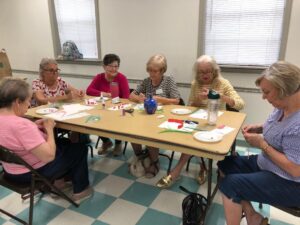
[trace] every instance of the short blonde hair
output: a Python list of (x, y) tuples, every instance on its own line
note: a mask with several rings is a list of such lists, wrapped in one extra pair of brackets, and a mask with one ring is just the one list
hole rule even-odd
[(194, 64), (193, 71), (195, 79), (196, 80), (198, 81), (198, 65), (201, 63), (209, 63), (211, 65), (213, 77), (213, 80), (221, 76), (221, 71), (219, 66), (214, 58), (208, 55), (203, 55), (199, 57)]
[(42, 75), (43, 71), (47, 65), (52, 64), (58, 65), (56, 64), (58, 64), (56, 60), (52, 58), (42, 58), (42, 59), (39, 65), (39, 74), (41, 79), (42, 77)]
[(270, 81), (273, 86), (279, 91), (278, 98), (282, 99), (282, 98), (295, 94), (300, 88), (300, 68), (288, 62), (284, 61), (278, 61), (265, 70), (260, 77), (256, 79), (255, 83), (258, 87), (263, 79)]
[(158, 66), (160, 69), (161, 73), (165, 73), (167, 70), (167, 61), (165, 56), (161, 54), (157, 54), (150, 57), (150, 58), (147, 63), (146, 68), (147, 72), (149, 72), (149, 70), (150, 70), (152, 66)]

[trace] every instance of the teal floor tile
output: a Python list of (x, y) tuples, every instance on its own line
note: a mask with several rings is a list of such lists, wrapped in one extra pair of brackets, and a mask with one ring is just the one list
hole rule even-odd
[(157, 224), (170, 225), (177, 225), (181, 224), (182, 220), (181, 218), (173, 216), (169, 214), (166, 214), (156, 210), (150, 209), (148, 209), (141, 218), (138, 222), (137, 225), (152, 225)]
[(225, 220), (224, 209), (222, 205), (215, 203), (213, 203), (209, 209), (207, 215), (206, 214), (205, 224), (222, 225), (226, 224), (225, 223)]
[[(48, 202), (43, 200), (40, 200), (36, 202), (34, 206), (33, 219), (33, 224), (37, 224), (42, 225), (46, 224), (56, 217), (59, 214), (65, 210), (65, 208), (59, 206)], [(29, 209), (30, 208), (27, 208), (20, 213), (16, 216), (26, 221), (28, 221)]]
[(5, 220), (4, 219), (0, 217), (0, 224), (3, 224), (7, 221)]
[(153, 202), (158, 195), (161, 190), (160, 189), (150, 185), (145, 184), (138, 182), (136, 182), (130, 186), (121, 196), (120, 198), (139, 204), (147, 207)]
[(13, 192), (8, 189), (1, 186), (0, 187), (0, 199), (4, 198), (5, 197), (11, 193)]
[(279, 221), (274, 219), (270, 219), (269, 222), (271, 225), (299, 225), (295, 223), (292, 223), (294, 224), (283, 222), (284, 221)]
[(106, 177), (109, 175), (106, 174), (98, 171), (90, 170), (89, 171), (89, 178), (90, 184), (91, 186), (95, 186), (96, 185)]
[(75, 206), (71, 205), (69, 208), (79, 213), (95, 218), (99, 217), (103, 212), (105, 210), (117, 199), (115, 197), (103, 194), (98, 192), (94, 192), (93, 196), (91, 198), (87, 199), (80, 204), (80, 207), (76, 208)]
[(98, 220), (93, 223), (90, 225), (110, 225), (101, 221)]
[(130, 174), (129, 170), (128, 168), (129, 164), (125, 162), (124, 164), (115, 170), (112, 174), (117, 176), (132, 180), (136, 180), (138, 178)]
[(198, 188), (199, 190), (199, 185), (196, 180), (195, 178), (185, 176), (181, 176), (169, 189), (169, 190), (181, 193), (184, 193), (180, 190), (179, 186), (183, 186), (187, 189), (192, 192), (197, 192)]

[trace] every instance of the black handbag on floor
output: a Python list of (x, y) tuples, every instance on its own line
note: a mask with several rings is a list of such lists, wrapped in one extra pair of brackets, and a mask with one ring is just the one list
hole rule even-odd
[(185, 188), (182, 186), (180, 186), (180, 189), (188, 194), (183, 200), (182, 204), (183, 216), (183, 225), (199, 225), (204, 223), (204, 217), (207, 205), (207, 199), (202, 195), (198, 193), (194, 193), (189, 191)]

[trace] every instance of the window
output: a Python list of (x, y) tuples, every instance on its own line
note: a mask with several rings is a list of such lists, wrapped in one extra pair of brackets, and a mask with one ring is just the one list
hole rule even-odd
[(63, 43), (69, 40), (74, 41), (77, 46), (79, 50), (83, 55), (84, 60), (89, 59), (95, 60), (99, 59), (100, 52), (99, 49), (100, 43), (98, 42), (99, 38), (99, 26), (98, 5), (97, 0), (49, 0), (50, 5), (52, 13), (52, 27), (54, 31), (54, 38), (55, 52), (56, 56), (60, 55), (61, 53)]
[(201, 5), (202, 10), (204, 16), (203, 21), (202, 36), (202, 45), (200, 50), (201, 54), (207, 54), (215, 57), (218, 63), (222, 65), (226, 65), (230, 67), (264, 67), (269, 65), (278, 60), (283, 58), (287, 31), (287, 24), (288, 16), (284, 17), (287, 13), (287, 0), (206, 0), (205, 5)]

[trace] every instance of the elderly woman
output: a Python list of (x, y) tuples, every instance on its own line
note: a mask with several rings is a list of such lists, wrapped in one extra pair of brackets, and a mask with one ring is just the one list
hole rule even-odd
[(244, 156), (228, 156), (222, 161), (218, 162), (219, 169), (223, 178), (220, 185), (227, 224), (236, 225), (240, 224), (241, 216), (244, 211), (248, 225), (266, 225), (269, 221), (254, 210), (250, 202), (252, 201), (288, 207), (300, 207), (300, 69), (294, 65), (281, 61), (273, 64), (263, 72), (262, 76), (256, 80), (256, 85), (260, 87), (263, 99), (266, 99), (275, 108), (265, 123), (261, 125), (248, 125), (243, 128), (242, 132), (246, 140), (250, 145), (263, 151), (258, 155)]
[[(70, 176), (73, 186), (73, 199), (78, 202), (92, 195), (92, 190), (89, 185), (87, 159), (87, 149), (83, 144), (63, 142), (55, 143), (53, 131), (55, 124), (53, 120), (49, 119), (45, 119), (37, 120), (35, 123), (27, 119), (23, 118), (29, 106), (32, 95), (29, 85), (24, 80), (10, 78), (2, 80), (0, 84), (0, 121), (1, 125), (0, 130), (0, 141), (1, 145), (11, 150), (29, 163), (36, 170), (46, 177), (52, 180), (56, 180), (55, 185), (59, 188), (64, 188), (65, 184), (62, 179), (66, 175)], [(19, 183), (25, 183), (30, 182), (31, 177), (30, 173), (26, 167), (3, 162), (2, 165), (4, 169), (5, 176), (12, 181)]]
[(34, 102), (33, 105), (43, 105), (49, 102), (54, 103), (52, 102), (67, 100), (71, 100), (74, 98), (80, 98), (84, 96), (84, 93), (80, 90), (76, 89), (69, 84), (64, 81), (59, 75), (60, 70), (58, 67), (56, 60), (49, 58), (43, 58), (40, 63), (39, 68), (40, 78), (33, 81), (32, 84)]
[[(130, 100), (139, 103), (143, 103), (147, 95), (152, 95), (157, 102), (161, 104), (178, 104), (180, 100), (180, 95), (176, 84), (173, 78), (169, 76), (164, 75), (167, 69), (167, 61), (164, 55), (156, 54), (149, 59), (147, 63), (146, 69), (149, 74), (149, 77), (143, 80), (143, 82), (131, 93), (129, 98)], [(149, 157), (151, 161), (150, 166), (146, 171), (146, 177), (149, 178), (154, 177), (159, 171), (159, 161), (158, 159), (159, 149), (157, 148), (146, 146), (149, 151)], [(142, 145), (132, 143), (133, 150), (137, 156), (142, 154)]]
[[(188, 105), (193, 106), (207, 108), (207, 97), (209, 89), (213, 89), (220, 94), (221, 98), (220, 105), (220, 110), (226, 110), (226, 104), (231, 107), (237, 110), (241, 110), (244, 106), (244, 102), (234, 89), (228, 80), (224, 79), (221, 75), (219, 66), (213, 58), (207, 55), (203, 55), (196, 60), (193, 70), (194, 70), (195, 78), (192, 82), (191, 86), (191, 90), (188, 102)], [(165, 176), (158, 181), (157, 186), (163, 188), (167, 188), (171, 186), (173, 182), (177, 179), (181, 172), (183, 167), (191, 156), (186, 154), (182, 154), (178, 163), (170, 172), (167, 176)], [(203, 159), (202, 160), (201, 167), (198, 179), (199, 184), (203, 184), (205, 182), (207, 173), (205, 165)]]
[[(120, 59), (118, 55), (112, 54), (108, 54), (104, 56), (103, 61), (104, 66), (103, 66), (105, 73), (97, 74), (91, 83), (88, 87), (86, 91), (87, 95), (96, 96), (100, 96), (101, 94), (105, 97), (111, 97), (112, 88), (111, 87), (112, 83), (114, 83), (118, 86), (119, 97), (122, 98), (128, 99), (129, 95), (129, 87), (127, 79), (123, 74), (118, 71), (120, 64)], [(108, 149), (111, 148), (113, 144), (109, 138), (101, 137), (100, 138), (102, 141), (102, 145), (98, 151), (98, 154), (101, 155), (106, 154)], [(115, 144), (113, 152), (113, 155), (116, 156), (120, 155), (122, 151), (122, 144), (120, 140), (115, 140)]]

